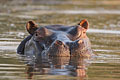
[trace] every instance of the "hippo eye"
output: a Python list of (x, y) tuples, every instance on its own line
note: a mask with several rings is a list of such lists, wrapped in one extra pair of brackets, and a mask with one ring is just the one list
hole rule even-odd
[(63, 42), (58, 40), (56, 40), (56, 44), (63, 45)]
[(61, 45), (64, 44), (60, 41), (57, 42)]

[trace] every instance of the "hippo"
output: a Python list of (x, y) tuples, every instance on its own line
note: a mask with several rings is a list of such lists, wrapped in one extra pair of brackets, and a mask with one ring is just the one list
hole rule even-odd
[(39, 27), (38, 26), (34, 21), (28, 21), (26, 25), (26, 29), (30, 35), (25, 38), (20, 44), (17, 49), (17, 53), (23, 55), (29, 55), (37, 57), (39, 55), (41, 55), (55, 57), (87, 57), (87, 58), (92, 56), (93, 54), (91, 47), (91, 44), (89, 39), (86, 34), (87, 31), (89, 27), (89, 24), (87, 20), (85, 19), (83, 20), (81, 20), (77, 25), (73, 26), (56, 25), (50, 25)]

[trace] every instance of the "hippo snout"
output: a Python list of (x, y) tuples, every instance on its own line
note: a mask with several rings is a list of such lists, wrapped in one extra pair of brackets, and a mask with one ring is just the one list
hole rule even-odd
[(49, 48), (47, 52), (48, 55), (51, 56), (70, 56), (70, 53), (68, 45), (67, 45), (61, 41), (60, 40), (56, 40)]

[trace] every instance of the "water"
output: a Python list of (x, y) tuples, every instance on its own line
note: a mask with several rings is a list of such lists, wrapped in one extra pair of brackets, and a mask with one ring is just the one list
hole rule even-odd
[[(11, 0), (0, 0), (0, 80), (31, 80), (29, 79), (36, 80), (56, 80), (60, 79), (65, 80), (67, 79), (72, 80), (119, 80), (120, 78), (120, 24), (120, 1), (116, 0), (62, 0)], [(63, 57), (46, 59), (42, 59), (40, 58), (39, 62), (36, 64), (26, 64), (28, 60), (29, 59), (27, 59), (16, 54), (16, 49), (20, 42), (20, 41), (24, 39), (28, 34), (24, 27), (25, 27), (26, 22), (30, 20), (34, 20), (39, 25), (58, 24), (69, 25), (76, 25), (81, 19), (87, 19), (90, 23), (90, 28), (87, 33), (87, 34), (91, 41), (93, 50), (96, 55), (91, 59), (77, 59), (73, 58), (71, 59), (68, 57)]]

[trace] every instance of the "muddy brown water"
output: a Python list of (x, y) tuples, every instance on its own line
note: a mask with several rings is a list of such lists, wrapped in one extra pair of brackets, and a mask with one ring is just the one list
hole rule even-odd
[[(120, 80), (120, 5), (120, 1), (116, 0), (48, 0), (0, 0), (0, 80), (54, 80), (67, 80), (65, 79), (74, 80)], [(25, 24), (28, 20), (32, 20), (36, 21), (39, 25), (58, 24), (69, 25), (76, 25), (81, 19), (86, 19), (88, 20), (90, 24), (90, 28), (87, 32), (87, 34), (91, 41), (93, 50), (96, 55), (94, 58), (90, 59), (77, 59), (75, 58), (71, 59), (67, 57), (63, 57), (46, 59), (40, 59), (40, 61), (36, 64), (26, 64), (28, 60), (16, 54), (16, 49), (20, 42), (22, 40), (28, 35), (27, 31), (25, 29)]]

